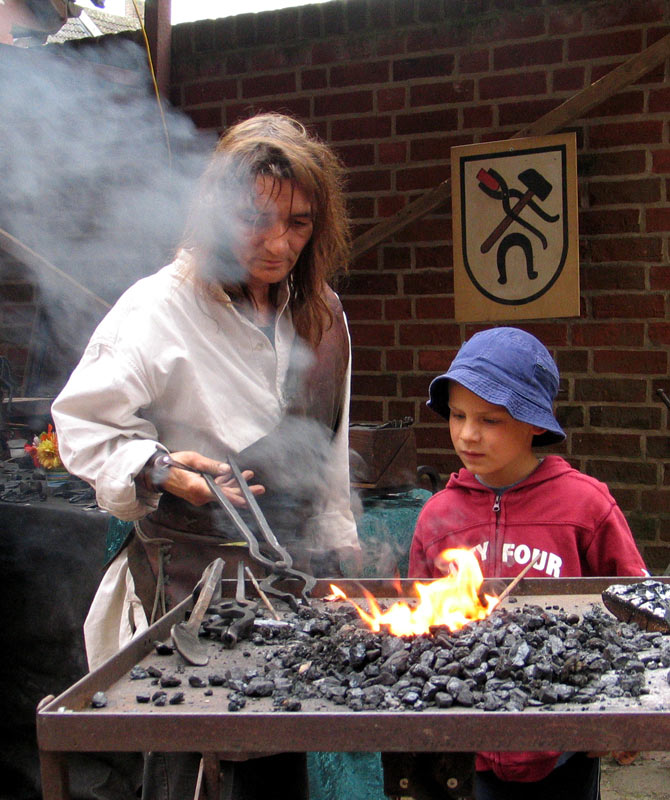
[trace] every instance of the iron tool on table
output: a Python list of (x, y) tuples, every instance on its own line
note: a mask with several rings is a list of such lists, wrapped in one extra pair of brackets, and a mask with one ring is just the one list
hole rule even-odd
[(176, 461), (168, 453), (156, 459), (155, 466), (159, 469), (172, 467), (196, 473), (202, 476), (219, 504), (225, 511), (239, 533), (247, 544), (251, 558), (266, 568), (269, 574), (259, 582), (264, 592), (287, 602), (292, 609), (297, 610), (298, 604), (295, 594), (278, 589), (274, 584), (283, 579), (297, 579), (302, 585), (299, 594), (301, 601), (309, 605), (309, 595), (316, 583), (316, 578), (293, 567), (293, 560), (290, 554), (279, 542), (267, 521), (238, 465), (232, 456), (228, 456), (227, 460), (233, 476), (238, 484), (256, 525), (264, 540), (263, 552), (256, 536), (218, 484), (212, 475)]

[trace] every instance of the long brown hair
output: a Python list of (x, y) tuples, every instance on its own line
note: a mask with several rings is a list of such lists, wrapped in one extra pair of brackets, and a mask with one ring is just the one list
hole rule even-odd
[(289, 302), (295, 329), (300, 336), (314, 346), (319, 342), (326, 327), (332, 323), (332, 316), (323, 297), (324, 286), (337, 273), (346, 271), (350, 252), (350, 228), (343, 195), (343, 167), (330, 147), (308, 132), (302, 124), (291, 117), (274, 113), (263, 113), (232, 126), (220, 139), (210, 162), (203, 175), (199, 192), (189, 216), (182, 246), (192, 249), (195, 259), (194, 278), (198, 290), (210, 299), (221, 301), (226, 295), (232, 299), (253, 300), (245, 282), (245, 274), (232, 254), (231, 247), (236, 235), (235, 227), (240, 208), (251, 197), (257, 176), (268, 176), (277, 181), (292, 180), (312, 201), (313, 233), (300, 255), (289, 277), (290, 297)]

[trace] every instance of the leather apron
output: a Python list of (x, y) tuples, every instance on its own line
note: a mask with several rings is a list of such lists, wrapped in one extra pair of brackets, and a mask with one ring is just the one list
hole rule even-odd
[[(300, 376), (289, 370), (290, 401), (287, 415), (275, 430), (239, 453), (236, 459), (241, 468), (254, 470), (254, 481), (264, 485), (267, 491), (257, 500), (275, 536), (294, 558), (294, 568), (310, 572), (316, 559), (307, 522), (319, 491), (319, 477), (323, 472), (325, 447), (338, 427), (349, 356), (348, 335), (342, 306), (336, 294), (327, 286), (326, 298), (333, 319), (315, 350), (313, 364)], [(128, 539), (128, 564), (148, 619), (153, 622), (191, 593), (206, 566), (219, 556), (225, 561), (224, 577), (235, 578), (239, 560), (248, 565), (259, 578), (265, 574), (265, 568), (250, 557), (246, 544), (218, 502), (196, 507), (169, 493), (162, 494), (157, 510), (135, 524), (135, 532)], [(256, 534), (253, 519), (246, 509), (240, 509), (241, 515)]]

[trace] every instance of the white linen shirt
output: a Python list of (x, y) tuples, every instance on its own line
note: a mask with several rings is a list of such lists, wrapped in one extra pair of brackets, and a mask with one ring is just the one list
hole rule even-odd
[[(122, 520), (139, 520), (157, 507), (160, 496), (137, 488), (134, 479), (158, 446), (171, 452), (191, 450), (221, 461), (229, 451), (238, 452), (272, 431), (284, 416), (287, 403), (283, 390), (295, 334), (285, 293), (277, 315), (274, 348), (266, 336), (231, 304), (215, 304), (197, 296), (192, 281), (185, 276), (187, 254), (183, 253), (174, 263), (129, 287), (99, 325), (72, 375), (52, 406), (61, 457), (67, 469), (93, 485), (99, 506)], [(122, 551), (104, 576), (85, 622), (86, 649), (91, 670), (108, 658), (147, 625), (127, 565), (126, 553)], [(339, 427), (331, 443), (328, 480), (324, 482), (329, 492), (309, 522), (315, 547), (334, 548), (359, 547), (356, 526), (350, 506), (348, 438), (351, 356), (343, 393)]]
[[(196, 296), (192, 282), (183, 275), (184, 262), (179, 260), (128, 288), (94, 333), (80, 362), (52, 406), (61, 457), (67, 469), (95, 487), (98, 505), (122, 520), (138, 520), (155, 509), (160, 496), (139, 491), (134, 479), (158, 446), (172, 452), (190, 450), (221, 461), (229, 451), (237, 453), (273, 430), (286, 412), (286, 398), (282, 395), (295, 335), (285, 295), (277, 317), (274, 348), (266, 335), (231, 304), (214, 304)], [(315, 544), (328, 548), (358, 546), (356, 526), (350, 507), (348, 445), (350, 358), (339, 425), (330, 456), (329, 492), (312, 521)]]

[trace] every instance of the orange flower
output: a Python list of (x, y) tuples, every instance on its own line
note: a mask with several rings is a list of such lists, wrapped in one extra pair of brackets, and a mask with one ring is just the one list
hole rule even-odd
[[(63, 469), (64, 466), (60, 458), (58, 447), (57, 434), (50, 423), (46, 432), (42, 432), (39, 437), (35, 437), (34, 444), (34, 454), (40, 466), (48, 470)], [(28, 450), (28, 445), (25, 449)]]

